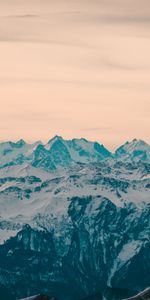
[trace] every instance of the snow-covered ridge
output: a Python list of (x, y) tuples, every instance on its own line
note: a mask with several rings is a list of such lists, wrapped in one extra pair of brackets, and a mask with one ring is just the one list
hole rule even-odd
[(49, 214), (60, 223), (63, 218), (68, 218), (68, 208), (70, 204), (69, 198), (78, 197), (85, 198), (90, 196), (94, 199), (90, 208), (96, 210), (103, 200), (112, 202), (116, 207), (121, 208), (125, 207), (131, 203), (139, 209), (142, 210), (144, 206), (150, 203), (150, 178), (146, 175), (150, 170), (150, 166), (140, 162), (131, 164), (126, 163), (102, 161), (94, 164), (78, 164), (66, 169), (61, 169), (54, 172), (50, 172), (25, 164), (7, 167), (0, 169), (0, 229), (0, 244), (4, 243), (10, 236), (14, 236), (24, 224), (29, 224), (32, 226), (37, 226), (35, 220), (37, 215), (42, 215), (46, 219), (45, 215)]
[(99, 162), (108, 159), (112, 161), (113, 160), (131, 162), (135, 161), (135, 162), (139, 161), (150, 162), (150, 145), (141, 140), (137, 140), (135, 139), (131, 142), (127, 142), (123, 145), (117, 149), (115, 153), (112, 153), (101, 144), (97, 142), (92, 142), (87, 140), (83, 138), (79, 139), (65, 140), (60, 136), (56, 136), (50, 140), (49, 140), (47, 144), (43, 144), (42, 142), (38, 141), (32, 144), (27, 144), (24, 140), (20, 140), (16, 143), (9, 141), (11, 142), (0, 143), (0, 168), (4, 168), (10, 166), (16, 165), (20, 165), (26, 162), (28, 165), (48, 171), (54, 171), (58, 169), (70, 166), (71, 164), (82, 163), (86, 164), (89, 163)]
[(112, 154), (102, 145), (96, 142), (90, 142), (85, 139), (81, 139), (65, 140), (59, 136), (55, 136), (45, 145), (39, 141), (32, 144), (29, 144), (22, 140), (15, 143), (11, 142), (0, 143), (0, 167), (6, 167), (12, 165), (18, 165), (26, 162), (32, 166), (38, 167), (51, 171), (61, 167), (65, 167), (71, 164), (78, 163), (83, 163), (96, 162), (112, 156)]
[(145, 142), (146, 141), (134, 139), (132, 142), (127, 142), (116, 150), (115, 154), (116, 158), (120, 158), (126, 160), (132, 160), (137, 161), (141, 160), (146, 161), (150, 161), (150, 145)]

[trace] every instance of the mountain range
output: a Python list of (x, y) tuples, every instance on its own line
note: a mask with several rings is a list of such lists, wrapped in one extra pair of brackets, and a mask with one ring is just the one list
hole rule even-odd
[(146, 162), (150, 161), (150, 145), (143, 141), (134, 139), (133, 141), (127, 142), (116, 150), (115, 153), (112, 153), (101, 144), (97, 142), (91, 142), (83, 138), (79, 139), (65, 140), (62, 137), (56, 136), (50, 140), (49, 140), (47, 144), (43, 144), (42, 142), (38, 141), (32, 144), (27, 144), (24, 140), (20, 140), (16, 143), (12, 142), (8, 142), (0, 143), (0, 167), (3, 168), (15, 165), (20, 165), (26, 162), (31, 166), (40, 168), (49, 171), (55, 170), (62, 167), (67, 167), (76, 163), (90, 163), (97, 162), (111, 158), (116, 160), (131, 161), (135, 162), (141, 160)]
[(130, 297), (150, 286), (150, 152), (150, 145), (143, 141), (135, 139), (131, 142), (127, 142), (112, 153), (102, 145), (96, 142), (92, 142), (82, 139), (65, 140), (61, 137), (56, 136), (45, 145), (40, 142), (29, 144), (24, 141), (0, 143), (0, 289), (6, 289), (15, 299), (19, 299), (40, 294), (53, 295), (60, 300), (117, 300)]

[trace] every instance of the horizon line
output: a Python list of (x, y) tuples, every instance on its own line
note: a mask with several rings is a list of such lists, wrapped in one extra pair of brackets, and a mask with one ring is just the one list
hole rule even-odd
[(126, 140), (122, 143), (117, 146), (116, 146), (114, 151), (108, 149), (110, 148), (104, 145), (106, 144), (100, 142), (100, 140), (91, 140), (82, 136), (79, 138), (75, 137), (71, 138), (64, 138), (63, 136), (59, 135), (55, 134), (57, 135), (54, 135), (50, 138), (44, 142), (44, 139), (30, 140), (22, 138), (18, 139), (0, 140), (0, 144), (7, 143), (13, 143), (15, 144), (23, 142), (22, 143), (33, 145), (31, 144), (34, 144), (39, 143), (45, 146), (46, 144), (47, 146), (48, 142), (56, 138), (59, 138), (65, 141), (80, 140), (84, 140), (91, 143), (98, 143), (103, 146), (112, 153), (113, 153), (120, 147), (128, 143), (131, 143), (135, 141), (139, 141), (143, 142), (148, 145), (150, 146), (150, 143), (141, 138), (133, 138), (130, 140)]

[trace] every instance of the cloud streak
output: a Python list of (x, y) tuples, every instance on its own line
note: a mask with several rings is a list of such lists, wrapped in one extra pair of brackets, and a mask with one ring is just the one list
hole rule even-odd
[(90, 127), (82, 129), (85, 131), (94, 132), (104, 132), (109, 130), (113, 130), (112, 129), (111, 127)]

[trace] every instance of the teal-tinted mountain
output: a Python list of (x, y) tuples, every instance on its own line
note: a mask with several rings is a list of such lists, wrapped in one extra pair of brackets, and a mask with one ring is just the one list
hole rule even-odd
[[(149, 147), (145, 142), (135, 140), (123, 146), (113, 155), (100, 144), (91, 142), (84, 139), (74, 139), (67, 142), (57, 135), (45, 145), (39, 142), (28, 144), (22, 140), (16, 143), (9, 142), (0, 144), (0, 231), (0, 291), (5, 295), (19, 299), (41, 294), (52, 295), (60, 300), (119, 300), (128, 298), (150, 286), (150, 163), (148, 159), (148, 151)], [(145, 151), (147, 156), (138, 153), (135, 160), (135, 150)]]
[(94, 163), (110, 159), (115, 160), (128, 162), (133, 161), (138, 162), (136, 161), (150, 162), (150, 145), (143, 141), (134, 139), (133, 141), (127, 142), (121, 146), (113, 154), (106, 148), (101, 144), (97, 142), (92, 142), (87, 140), (83, 138), (79, 139), (65, 140), (59, 136), (55, 136), (46, 144), (41, 143), (43, 142), (38, 141), (32, 144), (27, 144), (24, 140), (20, 140), (16, 143), (12, 142), (8, 142), (0, 143), (0, 168), (10, 167), (10, 166), (27, 164), (30, 166), (42, 169), (50, 172), (55, 171), (62, 168), (66, 168), (72, 166), (79, 163), (84, 164)]
[(15, 143), (11, 142), (1, 143), (0, 146), (0, 166), (3, 167), (22, 164), (26, 162), (32, 166), (45, 169), (51, 171), (62, 167), (66, 167), (72, 164), (79, 163), (88, 163), (95, 162), (103, 160), (112, 156), (112, 154), (102, 145), (97, 142), (90, 142), (85, 139), (81, 138), (82, 139), (65, 140), (61, 137), (55, 136), (45, 145), (38, 141), (37, 143), (29, 144), (21, 140)]
[(129, 142), (127, 142), (117, 149), (115, 153), (116, 158), (118, 158), (122, 160), (131, 161), (149, 161), (150, 163), (150, 145), (145, 142), (146, 141), (134, 139), (133, 141)]

